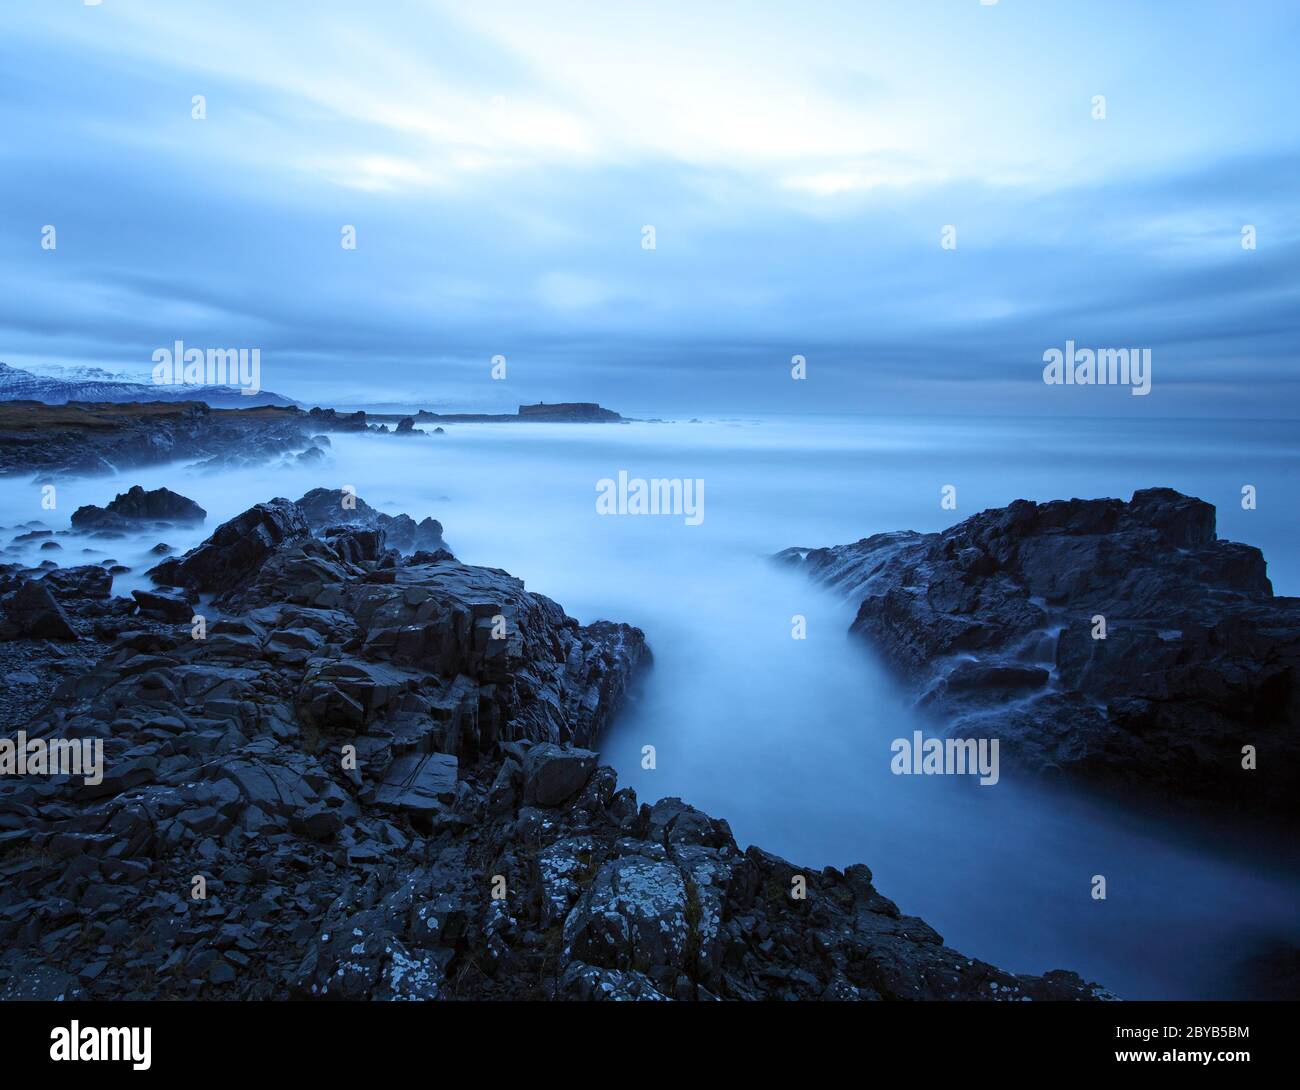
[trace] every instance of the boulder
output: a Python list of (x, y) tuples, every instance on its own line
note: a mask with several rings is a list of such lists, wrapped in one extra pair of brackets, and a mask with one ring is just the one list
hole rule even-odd
[(616, 970), (636, 970), (657, 978), (675, 979), (685, 959), (692, 932), (687, 915), (687, 890), (678, 866), (667, 859), (637, 854), (606, 861), (566, 920), (562, 931), (567, 954), (577, 961)]
[(137, 589), (132, 591), (132, 595), (136, 602), (140, 613), (170, 623), (186, 623), (190, 621), (195, 612), (192, 604), (183, 597), (156, 591)]
[(598, 754), (590, 750), (565, 748), (551, 743), (543, 743), (530, 748), (525, 757), (523, 769), (524, 781), (524, 804), (548, 807), (557, 806), (568, 800), (585, 786), (596, 766)]
[(147, 491), (137, 484), (124, 493), (119, 494), (105, 508), (89, 505), (79, 507), (70, 518), (72, 527), (79, 530), (122, 529), (144, 521), (189, 522), (202, 522), (206, 517), (206, 511), (191, 500), (166, 488)]
[(26, 580), (15, 590), (0, 600), (0, 607), (3, 611), (3, 619), (0, 623), (0, 638), (7, 639), (28, 638), (68, 641), (76, 640), (78, 636), (62, 606), (57, 602), (44, 581)]

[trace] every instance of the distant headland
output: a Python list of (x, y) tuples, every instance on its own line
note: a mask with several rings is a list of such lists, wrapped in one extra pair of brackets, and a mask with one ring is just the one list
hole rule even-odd
[(537, 405), (520, 405), (516, 414), (442, 414), (421, 410), (416, 414), (415, 421), (458, 422), (555, 422), (600, 423), (624, 422), (624, 418), (618, 413), (594, 403), (581, 403), (569, 402), (549, 404), (540, 401)]

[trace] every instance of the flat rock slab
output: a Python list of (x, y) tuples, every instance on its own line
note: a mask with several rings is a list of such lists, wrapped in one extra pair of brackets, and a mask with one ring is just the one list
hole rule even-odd
[(422, 812), (435, 811), (454, 798), (458, 774), (458, 759), (452, 755), (436, 753), (432, 754), (413, 754), (397, 758), (389, 768), (376, 794), (376, 804), (394, 808)]

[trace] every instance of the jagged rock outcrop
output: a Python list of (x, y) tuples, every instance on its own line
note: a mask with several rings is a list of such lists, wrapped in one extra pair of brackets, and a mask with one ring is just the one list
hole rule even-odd
[(348, 431), (365, 432), (368, 426), (366, 414), (362, 409), (349, 414), (341, 414), (332, 408), (313, 407), (307, 412), (308, 419), (314, 426), (321, 427), (334, 431)]
[[(1216, 539), (1214, 507), (1169, 489), (1138, 490), (1129, 502), (1111, 499), (1016, 503), (976, 515), (941, 533), (890, 532), (831, 549), (787, 549), (780, 557), (859, 603), (852, 629), (866, 637), (952, 737), (999, 737), (1003, 756), (1034, 772), (1063, 772), (1124, 791), (1130, 798), (1211, 799), (1248, 811), (1293, 815), (1300, 765), (1300, 599), (1275, 597), (1258, 548)], [(1244, 746), (1255, 746), (1257, 769), (1243, 768)]]
[(71, 517), (71, 525), (75, 530), (135, 529), (143, 522), (178, 522), (183, 523), (202, 522), (206, 517), (206, 511), (193, 501), (166, 488), (147, 491), (140, 485), (134, 485), (127, 492), (118, 494), (106, 507), (87, 505), (78, 508)]
[(289, 500), (277, 498), (253, 507), (218, 527), (209, 539), (180, 557), (168, 558), (148, 571), (157, 583), (205, 592), (231, 590), (256, 573), (283, 543), (299, 540), (310, 535), (310, 528), (302, 511)]
[(313, 530), (324, 531), (336, 527), (361, 527), (383, 531), (387, 545), (404, 553), (423, 550), (431, 553), (447, 549), (441, 524), (429, 516), (417, 523), (407, 514), (390, 515), (376, 510), (355, 494), (338, 489), (316, 488), (299, 499), (297, 503)]
[[(838, 998), (1092, 999), (1106, 994), (1067, 972), (1019, 977), (962, 956), (876, 891), (866, 866), (809, 871), (735, 842), (726, 824), (672, 798), (644, 806), (591, 751), (650, 657), (640, 630), (608, 621), (584, 626), (507, 574), (422, 551), (404, 557), (386, 546), (382, 527), (348, 527), (316, 537), (297, 505), (279, 499), (247, 511), (161, 573), (217, 595), (205, 628), (191, 625), (188, 598), (78, 599), (76, 661), (54, 669), (52, 699), (24, 727), (29, 738), (95, 740), (104, 746), (103, 778), (0, 777), (0, 997), (450, 999), (454, 998), (681, 999)], [(25, 658), (43, 664), (52, 644), (22, 640)]]

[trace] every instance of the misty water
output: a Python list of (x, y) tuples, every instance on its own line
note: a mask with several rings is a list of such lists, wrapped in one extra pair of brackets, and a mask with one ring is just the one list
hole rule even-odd
[[(810, 867), (867, 863), (881, 892), (926, 921), (961, 952), (1021, 973), (1068, 967), (1128, 998), (1242, 996), (1241, 963), (1277, 943), (1300, 944), (1295, 911), (1300, 884), (1294, 849), (1245, 830), (1225, 832), (1207, 810), (1203, 822), (1143, 817), (1056, 786), (1035, 785), (1004, 766), (999, 784), (980, 788), (968, 777), (895, 776), (890, 772), (891, 740), (935, 727), (917, 716), (863, 643), (846, 634), (854, 608), (768, 559), (782, 547), (839, 544), (890, 529), (934, 530), (1010, 500), (1130, 495), (1138, 487), (1171, 486), (1217, 505), (1220, 535), (1262, 547), (1277, 594), (1300, 594), (1300, 556), (1287, 499), (1297, 468), (1295, 425), (1281, 422), (979, 421), (807, 417), (609, 425), (452, 425), (440, 436), (336, 435), (324, 466), (198, 473), (175, 465), (59, 484), (57, 513), (41, 511), (39, 489), (27, 481), (0, 481), (0, 496), (10, 524), (37, 518), (59, 531), (80, 503), (104, 503), (131, 484), (172, 487), (208, 509), (206, 527), (163, 536), (185, 549), (255, 501), (347, 484), (379, 510), (441, 520), (449, 546), (464, 562), (504, 568), (584, 622), (608, 617), (645, 630), (656, 660), (639, 697), (602, 742), (603, 757), (645, 802), (673, 794), (729, 822), (736, 837)], [(596, 513), (596, 482), (623, 469), (633, 476), (704, 480), (704, 522), (689, 527), (680, 516), (602, 517)], [(27, 551), (29, 563), (52, 557), (61, 565), (113, 558), (133, 569), (115, 581), (116, 594), (144, 585), (154, 538), (110, 542), (61, 536), (62, 552)], [(1258, 488), (1258, 510), (1241, 510), (1243, 484)], [(942, 486), (957, 487), (957, 511), (940, 509)], [(794, 614), (807, 617), (807, 639), (790, 638)], [(1106, 876), (1107, 900), (1092, 900), (1091, 879)], [(642, 769), (644, 746), (655, 746), (656, 768)]]

